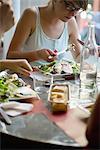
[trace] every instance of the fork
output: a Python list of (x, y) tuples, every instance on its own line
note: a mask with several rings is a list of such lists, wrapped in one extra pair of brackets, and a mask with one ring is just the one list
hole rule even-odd
[[(57, 51), (57, 56), (58, 56), (70, 50), (76, 51), (75, 50), (75, 44), (69, 44), (68, 48), (62, 51), (58, 52)], [(55, 56), (53, 54), (51, 57), (51, 55), (47, 58), (51, 59), (51, 58)]]

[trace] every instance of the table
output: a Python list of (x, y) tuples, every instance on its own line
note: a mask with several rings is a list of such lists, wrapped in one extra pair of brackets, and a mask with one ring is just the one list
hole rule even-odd
[[(87, 145), (87, 141), (85, 137), (86, 125), (85, 118), (87, 118), (87, 114), (86, 114), (81, 110), (77, 108), (72, 109), (68, 109), (67, 113), (65, 113), (57, 115), (53, 115), (51, 112), (49, 105), (47, 101), (47, 93), (40, 94), (41, 100), (38, 100), (30, 99), (31, 102), (33, 102), (34, 106), (33, 110), (27, 114), (22, 115), (17, 117), (11, 118), (12, 120), (12, 125), (5, 125), (3, 130), (1, 127), (2, 136), (2, 140), (5, 144), (5, 139), (9, 141), (9, 145), (11, 146), (13, 140), (15, 139), (15, 142), (13, 142), (13, 147), (15, 143), (15, 145), (18, 146), (19, 143), (22, 143), (21, 146), (29, 147), (31, 146), (33, 147), (37, 145), (38, 148), (38, 146), (42, 148), (41, 144), (42, 145), (43, 143), (43, 146), (57, 148), (63, 147), (68, 148), (68, 147), (72, 148), (73, 147), (77, 149), (79, 148), (77, 147), (83, 147)], [(26, 78), (25, 81), (32, 85), (32, 80), (28, 78)], [(33, 144), (35, 141), (35, 145)], [(19, 141), (21, 141), (21, 142), (17, 142)]]

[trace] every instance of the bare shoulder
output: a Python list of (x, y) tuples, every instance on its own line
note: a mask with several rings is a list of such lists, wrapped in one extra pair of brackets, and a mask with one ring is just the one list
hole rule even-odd
[(68, 22), (68, 24), (71, 24), (76, 23), (75, 17), (72, 17)]
[(34, 7), (30, 8), (26, 8), (23, 13), (23, 14), (28, 15), (34, 16), (36, 13), (36, 8)]
[(25, 9), (19, 21), (19, 24), (23, 25), (27, 25), (26, 26), (31, 28), (32, 31), (34, 31), (36, 24), (36, 16), (37, 18), (36, 8), (34, 7), (30, 8)]
[(68, 22), (68, 29), (70, 35), (72, 32), (77, 32), (78, 28), (77, 23), (75, 19), (75, 17), (71, 18)]
[[(27, 18), (29, 20), (30, 19), (36, 19), (36, 8), (34, 6), (33, 8), (29, 8), (25, 9), (22, 15), (23, 18)], [(32, 21), (33, 20), (31, 20), (31, 21)]]

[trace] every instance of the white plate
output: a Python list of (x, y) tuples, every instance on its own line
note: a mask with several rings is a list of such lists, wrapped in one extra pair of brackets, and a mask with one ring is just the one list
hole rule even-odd
[(30, 77), (33, 79), (35, 79), (39, 81), (47, 81), (49, 77), (50, 79), (51, 77), (51, 75), (49, 74), (43, 74), (42, 72), (38, 71), (33, 71), (35, 72), (31, 72)]
[(25, 96), (21, 97), (17, 97), (9, 98), (10, 101), (17, 100), (21, 100), (33, 98), (35, 96)]
[(23, 103), (12, 101), (8, 102), (7, 102), (0, 104), (0, 107), (3, 108), (3, 109), (7, 115), (12, 116), (13, 117), (21, 114), (25, 112), (31, 111), (34, 106), (35, 105), (27, 103)]
[[(73, 67), (76, 67), (76, 65), (78, 65), (78, 68), (79, 68), (80, 64), (78, 63), (77, 64), (74, 62), (73, 61), (67, 61), (63, 59), (63, 60), (56, 62), (53, 66), (55, 65), (55, 67), (58, 70), (58, 73), (53, 74), (53, 73), (50, 72), (46, 72), (41, 69), (41, 68), (38, 68), (39, 71), (45, 75), (48, 74), (48, 75), (52, 75), (52, 76), (72, 75), (73, 73), (74, 72)], [(62, 74), (61, 72), (64, 71), (65, 73)], [(51, 64), (47, 64), (47, 66)], [(45, 63), (44, 66), (46, 65)], [(74, 66), (72, 67), (72, 66)], [(43, 65), (42, 65), (43, 66)], [(79, 70), (79, 69), (78, 69)]]
[(69, 79), (72, 78), (70, 79), (74, 78), (74, 74), (66, 74), (68, 73), (64, 74), (43, 74), (43, 73), (39, 71), (34, 71), (36, 72), (32, 72), (30, 76), (32, 79), (35, 79), (39, 81), (49, 81), (47, 80), (53, 77), (54, 82), (56, 80), (68, 79), (67, 78)]
[(20, 100), (32, 98), (34, 97), (40, 99), (39, 96), (35, 91), (28, 87), (22, 87), (18, 88), (15, 92), (15, 93), (20, 94), (21, 92), (21, 96), (17, 97), (9, 98), (9, 100)]

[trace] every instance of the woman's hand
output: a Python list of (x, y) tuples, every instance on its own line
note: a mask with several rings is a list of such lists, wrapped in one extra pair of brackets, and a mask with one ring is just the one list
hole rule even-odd
[(57, 55), (58, 54), (53, 51), (48, 49), (42, 49), (37, 51), (37, 56), (39, 60), (43, 60), (49, 62), (51, 62), (55, 60), (56, 59), (58, 58), (56, 57)]
[(17, 73), (18, 73), (22, 74), (26, 76), (29, 76), (31, 71), (33, 71), (33, 70), (27, 60), (23, 59), (19, 59), (17, 60), (1, 60), (0, 63), (1, 64), (0, 67), (1, 70), (8, 69)]

